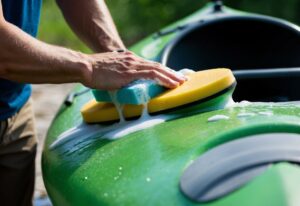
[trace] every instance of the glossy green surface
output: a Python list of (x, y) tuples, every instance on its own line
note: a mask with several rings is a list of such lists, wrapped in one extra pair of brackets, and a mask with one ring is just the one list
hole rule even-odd
[[(211, 148), (231, 140), (255, 134), (273, 132), (285, 132), (300, 133), (300, 105), (293, 103), (242, 103), (230, 108), (217, 110), (209, 112), (205, 112), (206, 105), (195, 112), (194, 108), (189, 107), (179, 112), (185, 116), (162, 123), (153, 127), (132, 133), (117, 140), (108, 140), (103, 138), (103, 134), (86, 132), (83, 136), (72, 139), (53, 149), (48, 148), (62, 133), (82, 123), (80, 107), (92, 98), (92, 93), (87, 93), (75, 99), (73, 105), (69, 107), (63, 106), (50, 127), (45, 144), (42, 162), (44, 180), (49, 195), (55, 206), (109, 205), (201, 205), (188, 199), (180, 192), (179, 181), (184, 170), (192, 161)], [(299, 167), (285, 162), (272, 166), (264, 173), (238, 190), (223, 198), (203, 205), (219, 206), (244, 205), (296, 205), (299, 201), (297, 186), (300, 179)], [(159, 60), (162, 48), (176, 35), (175, 33), (154, 40), (152, 36), (132, 48), (135, 52), (150, 59)], [(185, 19), (171, 26), (171, 27), (203, 18), (211, 8), (207, 7)], [(213, 122), (208, 122), (209, 118), (217, 115), (225, 115), (230, 118)], [(219, 108), (225, 105), (219, 104), (215, 100), (210, 102)], [(245, 117), (238, 117), (242, 113), (251, 113), (252, 115)], [(81, 86), (77, 86), (76, 91), (85, 89)], [(216, 100), (221, 102), (227, 98), (223, 97)], [(83, 126), (87, 128), (91, 126), (87, 125)]]
[[(148, 129), (136, 132), (117, 140), (111, 141), (104, 139), (97, 135), (93, 135), (86, 139), (75, 139), (53, 150), (48, 149), (49, 145), (58, 135), (49, 133), (43, 159), (43, 168), (46, 185), (49, 193), (55, 205), (98, 205), (104, 203), (108, 205), (163, 205), (167, 202), (171, 205), (195, 205), (181, 194), (178, 186), (180, 177), (185, 167), (206, 150), (227, 141), (252, 134), (271, 132), (293, 132), (300, 133), (300, 107), (293, 104), (267, 104), (258, 103), (243, 107), (237, 107), (194, 115), (166, 122)], [(208, 118), (218, 114), (226, 115), (231, 119), (214, 122), (208, 122)], [(229, 197), (235, 197), (234, 193), (225, 198), (208, 205), (226, 205)], [(238, 118), (238, 114), (248, 112), (254, 113), (254, 116)], [(265, 191), (269, 193), (274, 190), (266, 184)], [(246, 200), (257, 204), (255, 199)]]

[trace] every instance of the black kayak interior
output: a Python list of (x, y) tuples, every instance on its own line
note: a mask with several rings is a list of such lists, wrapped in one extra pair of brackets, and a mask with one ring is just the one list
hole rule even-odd
[(271, 101), (275, 102), (294, 101), (300, 100), (300, 93), (298, 89), (300, 85), (300, 29), (295, 25), (285, 21), (270, 17), (258, 15), (251, 15), (247, 16), (233, 16), (219, 17), (214, 19), (201, 22), (185, 30), (166, 47), (162, 55), (162, 63), (177, 70), (185, 68), (189, 68), (197, 71), (212, 68), (218, 68), (223, 67), (232, 69), (237, 80), (237, 86), (233, 97), (235, 101), (247, 100), (252, 101)]

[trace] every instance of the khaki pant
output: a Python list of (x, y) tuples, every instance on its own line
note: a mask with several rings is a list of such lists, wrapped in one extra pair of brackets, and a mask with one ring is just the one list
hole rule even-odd
[(0, 121), (0, 206), (27, 206), (32, 205), (32, 199), (34, 190), (35, 168), (36, 142), (36, 136), (34, 126), (33, 111), (32, 113), (31, 102), (30, 99), (17, 114), (10, 118), (4, 121)]

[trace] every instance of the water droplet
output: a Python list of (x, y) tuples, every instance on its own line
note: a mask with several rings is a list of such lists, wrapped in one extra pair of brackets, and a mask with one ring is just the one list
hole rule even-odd
[(150, 176), (149, 178), (148, 176), (146, 179), (147, 182), (150, 182), (151, 180)]
[(103, 193), (104, 197), (108, 197), (108, 193), (104, 193), (104, 195)]
[(273, 112), (271, 111), (264, 111), (262, 112), (258, 112), (260, 115), (271, 116), (273, 115)]
[(120, 170), (124, 169), (120, 166), (119, 169)]
[(87, 176), (83, 179), (87, 180), (89, 178)]
[(255, 113), (240, 113), (236, 116), (239, 118), (248, 117), (255, 116)]
[(208, 122), (215, 122), (221, 120), (227, 120), (230, 118), (228, 116), (224, 115), (215, 115), (213, 116), (209, 118), (208, 117)]

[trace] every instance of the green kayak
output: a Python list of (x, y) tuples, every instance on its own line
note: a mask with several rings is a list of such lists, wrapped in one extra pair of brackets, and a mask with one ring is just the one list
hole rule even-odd
[[(215, 1), (189, 16), (152, 35), (133, 46), (131, 50), (142, 57), (159, 62), (177, 70), (187, 68), (197, 71), (213, 68), (231, 68), (238, 84), (195, 104), (152, 116), (158, 122), (147, 127), (123, 133), (116, 138), (108, 138), (114, 128), (113, 123), (97, 124), (84, 124), (80, 111), (83, 106), (93, 98), (92, 92), (79, 84), (68, 97), (53, 121), (47, 135), (42, 160), (43, 176), (46, 188), (54, 206), (143, 205), (186, 205), (229, 206), (238, 205), (261, 206), (270, 205), (275, 206), (300, 205), (300, 94), (298, 90), (300, 81), (300, 28), (292, 23), (272, 17), (237, 11), (222, 5), (219, 1)], [(135, 127), (138, 120), (130, 120), (126, 129)]]

